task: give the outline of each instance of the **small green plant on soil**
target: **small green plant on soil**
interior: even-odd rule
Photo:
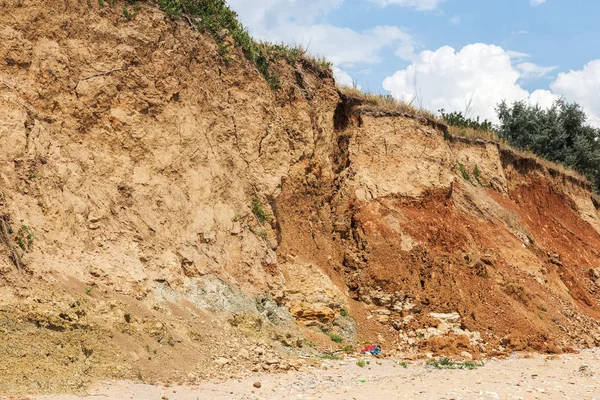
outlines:
[[[403,361],[404,362],[400,362],[399,365],[404,368],[407,368],[408,366],[407,362]]]
[[[340,315],[343,317],[347,317],[348,315],[348,311],[345,309],[341,309],[340,311]]]
[[[342,357],[339,356],[335,354],[324,353],[320,355],[320,358],[324,359],[333,360],[342,360]]]
[[[473,175],[480,186],[484,186],[483,185],[480,180],[481,172],[476,164],[473,170]]]
[[[261,225],[263,225],[270,220],[269,216],[258,198],[253,199],[252,207],[252,211]]]
[[[325,60],[308,56],[305,49],[295,46],[289,46],[281,44],[272,44],[256,41],[251,37],[248,31],[239,21],[235,12],[229,8],[225,0],[158,0],[158,5],[168,18],[175,19],[183,14],[189,23],[200,31],[210,34],[217,43],[219,54],[226,64],[232,60],[228,54],[230,50],[229,42],[231,39],[242,52],[246,59],[253,63],[272,89],[276,90],[281,88],[281,80],[272,67],[278,60],[282,59],[295,66],[298,61],[306,68],[319,75],[326,74],[331,69],[331,64]]]
[[[93,290],[95,287],[95,285],[93,285],[89,286],[86,290],[86,294],[89,295],[90,295]]]
[[[341,336],[331,333],[329,336],[332,341],[336,343],[342,343],[343,340]]]
[[[345,345],[347,346],[342,347],[342,351],[349,353],[351,353],[355,351],[354,347],[349,345]]]
[[[426,365],[430,366],[437,369],[462,369],[473,370],[484,365],[483,362],[479,363],[475,363],[470,361],[464,361],[460,362],[454,361],[448,358],[442,358],[440,359],[436,359],[432,361],[427,361]]]
[[[460,173],[463,178],[469,182],[474,185],[471,179],[470,175],[463,164],[459,162],[458,163],[458,168]]]
[[[16,237],[15,236],[15,241],[20,248],[24,251],[27,251],[31,249],[34,243],[35,238],[35,234],[32,228],[26,225],[22,225]]]
[[[248,227],[251,232],[264,240],[268,239],[268,235],[266,231],[262,230],[258,230],[253,227],[254,226],[249,225]]]
[[[133,6],[133,12],[129,11],[127,4],[123,6],[123,9],[122,9],[124,17],[129,21],[136,17],[139,12],[140,8],[140,5],[136,2]]]
[[[356,364],[358,366],[361,368],[364,368],[367,364],[367,362],[363,359],[359,360],[358,360]]]

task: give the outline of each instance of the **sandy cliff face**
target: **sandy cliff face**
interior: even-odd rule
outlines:
[[[73,0],[55,7],[33,0],[21,4],[11,0],[0,5],[0,211],[4,227],[0,262],[0,391],[80,390],[92,379],[108,377],[153,380],[182,380],[258,366],[267,369],[299,367],[273,358],[276,351],[309,352],[307,342],[332,343],[322,332],[340,334],[349,344],[361,339],[383,341],[386,349],[411,357],[422,352],[496,354],[512,350],[565,351],[572,346],[599,346],[600,216],[588,185],[493,143],[467,142],[444,135],[443,126],[408,116],[384,114],[360,108],[357,100],[338,94],[331,76],[319,76],[304,65],[273,64],[284,85],[275,92],[239,52],[225,65],[212,38],[193,30],[185,20],[170,21],[156,8],[144,6],[134,20],[128,22],[117,8],[98,10]],[[268,214],[265,222],[256,217],[259,209]]]

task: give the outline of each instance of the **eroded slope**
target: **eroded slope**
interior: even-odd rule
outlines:
[[[282,360],[282,354],[314,353],[313,347],[336,347],[327,334],[340,335],[348,345],[363,340],[383,341],[385,351],[413,357],[426,352],[471,355],[504,353],[511,350],[568,351],[571,346],[598,346],[600,218],[587,184],[493,143],[468,143],[445,135],[443,125],[414,117],[365,110],[358,101],[337,92],[333,80],[300,63],[275,62],[270,66],[282,79],[282,88],[274,92],[256,69],[233,47],[226,63],[213,39],[193,29],[184,18],[170,21],[155,7],[146,6],[129,22],[117,7],[99,10],[79,1],[66,1],[58,7],[34,0],[0,4],[0,216],[4,226],[0,256],[0,391],[18,392],[80,390],[95,378],[123,378],[153,381],[189,381],[246,370],[302,368],[295,359]]]

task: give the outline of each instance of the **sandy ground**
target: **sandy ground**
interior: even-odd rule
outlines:
[[[336,361],[326,361],[330,367],[326,370],[314,370],[302,373],[296,372],[280,375],[256,375],[244,379],[227,381],[220,383],[208,383],[198,386],[162,387],[126,382],[104,382],[95,387],[85,397],[66,395],[32,397],[41,400],[120,399],[156,399],[182,400],[211,399],[219,400],[244,399],[325,399],[329,400],[376,399],[575,399],[600,399],[600,349],[582,351],[576,355],[550,356],[537,355],[530,358],[517,356],[504,360],[490,360],[476,370],[437,370],[421,361],[408,364],[406,368],[392,360],[370,359],[370,363],[363,369],[356,364],[356,360]],[[260,388],[254,388],[255,382],[260,382]]]

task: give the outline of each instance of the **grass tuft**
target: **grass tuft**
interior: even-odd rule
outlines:
[[[256,217],[261,225],[264,225],[265,223],[270,221],[270,218],[259,199],[255,198],[253,201],[252,206],[252,211],[253,213]]]
[[[470,175],[463,164],[459,162],[457,164],[459,171],[461,175],[465,180],[469,182],[474,186],[476,186],[475,185],[472,180]]]
[[[343,340],[342,337],[336,334],[330,334],[329,336],[332,341],[336,343],[342,343]]]
[[[358,109],[379,111],[383,113],[400,114],[408,114],[431,119],[432,120],[437,121],[436,115],[427,110],[422,108],[418,108],[409,103],[395,99],[393,96],[364,92],[356,88],[341,86],[337,88],[345,95],[360,100],[362,104]]]
[[[445,358],[436,359],[432,361],[427,361],[425,365],[438,369],[462,369],[473,370],[478,368],[484,366],[484,362],[477,363],[469,361],[457,362],[445,357]]]
[[[189,17],[188,21],[201,31],[209,33],[219,46],[219,55],[227,64],[231,59],[228,54],[230,49],[227,39],[231,38],[247,59],[255,65],[272,89],[276,90],[281,88],[281,80],[271,67],[275,62],[282,59],[293,65],[300,62],[318,75],[331,75],[332,64],[321,58],[309,56],[306,50],[301,47],[255,41],[244,26],[239,22],[237,13],[230,9],[225,0],[158,0],[158,5],[168,18],[175,19],[182,15]]]

